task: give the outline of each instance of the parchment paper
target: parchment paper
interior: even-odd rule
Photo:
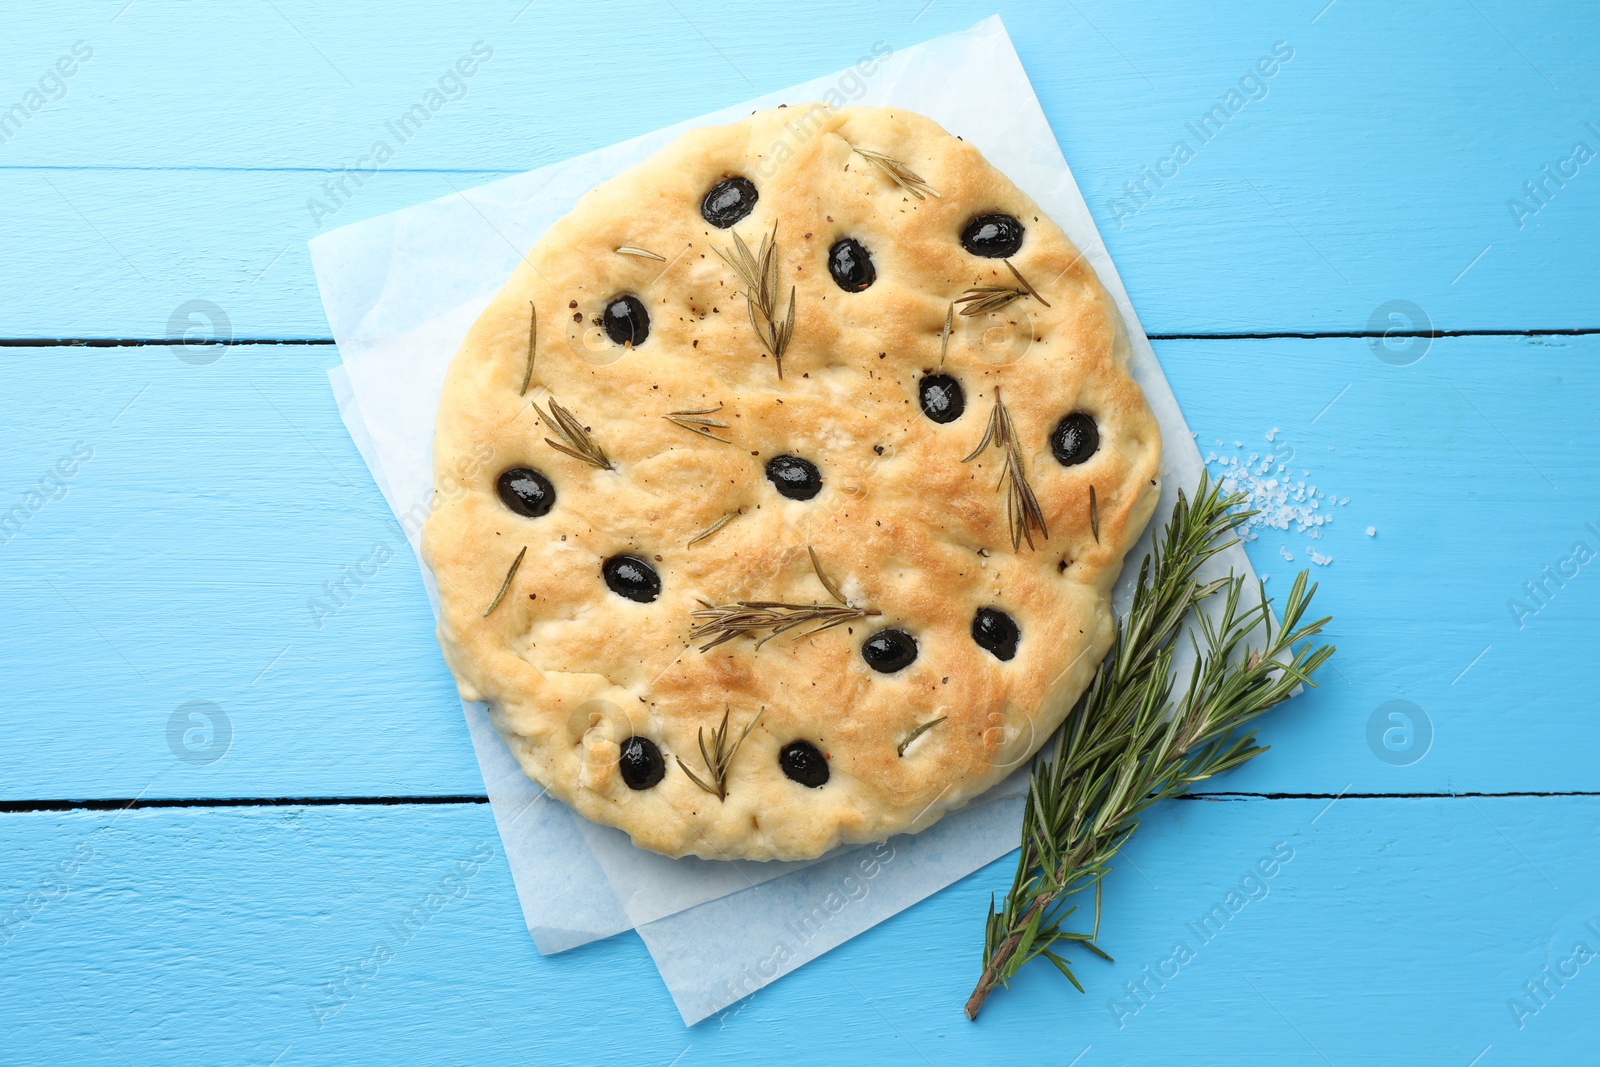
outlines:
[[[1149,531],[1134,551],[1113,599],[1119,615],[1128,605],[1138,562],[1171,512],[1178,491],[1196,485],[1203,462],[998,15],[968,30],[888,54],[880,41],[870,62],[560,163],[329,232],[310,241],[314,270],[344,365],[329,372],[342,417],[414,549],[431,495],[431,448],[435,407],[447,364],[471,324],[538,236],[592,186],[643,159],[690,127],[736,120],[758,108],[817,100],[902,106],[922,112],[971,142],[1043,207],[1083,251],[1115,299],[1129,328],[1134,371],[1163,430],[1163,493]],[[583,821],[527,780],[477,704],[463,707],[528,927],[541,953],[557,952],[634,927],[643,938],[686,1023],[691,1025],[1015,848],[1026,779],[1022,769],[976,803],[918,835],[837,852],[810,863],[758,863],[668,859],[634,849],[622,832]],[[1205,575],[1255,574],[1240,547],[1214,557]],[[433,580],[423,567],[424,580],[437,609]]]

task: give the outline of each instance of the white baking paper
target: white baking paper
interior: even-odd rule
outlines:
[[[1001,21],[996,15],[970,29],[885,55],[880,41],[870,63],[739,104],[618,145],[321,235],[310,242],[314,270],[344,365],[329,372],[342,417],[414,549],[430,497],[433,412],[447,365],[467,330],[528,247],[588,189],[643,159],[689,128],[734,120],[760,108],[819,100],[906,107],[928,115],[978,148],[1064,227],[1113,295],[1129,328],[1134,371],[1164,432],[1163,492],[1155,517],[1114,594],[1119,614],[1129,603],[1138,561],[1170,514],[1178,491],[1195,486],[1203,469],[1201,457]],[[984,798],[920,834],[836,852],[808,864],[671,860],[635,849],[622,832],[583,821],[527,780],[493,730],[481,705],[463,706],[528,928],[542,953],[558,952],[633,927],[643,938],[686,1023],[691,1025],[1015,848],[1026,781],[1021,769]],[[1254,574],[1240,547],[1213,558],[1205,575]]]

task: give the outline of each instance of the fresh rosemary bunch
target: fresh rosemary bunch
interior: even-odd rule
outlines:
[[[1245,578],[1232,576],[1203,582],[1196,575],[1204,562],[1235,542],[1221,540],[1253,513],[1239,510],[1243,495],[1225,495],[1203,475],[1191,501],[1182,495],[1160,542],[1141,567],[1132,606],[1097,674],[1032,774],[1017,870],[1002,908],[987,915],[983,973],[964,1008],[974,1020],[990,992],[1036,958],[1047,958],[1081,993],[1083,988],[1060,950],[1076,945],[1110,961],[1097,944],[1101,882],[1148,806],[1187,791],[1192,784],[1245,763],[1265,750],[1243,726],[1285,699],[1334,653],[1331,645],[1295,648],[1320,632],[1330,619],[1301,622],[1315,592],[1303,570],[1294,581],[1276,628],[1263,587],[1258,605],[1242,606]],[[1190,636],[1196,659],[1183,690],[1174,694],[1176,643],[1184,621],[1195,615],[1200,636]],[[1090,932],[1070,931],[1062,925],[1077,909],[1071,897],[1093,888],[1096,914]],[[1220,607],[1207,613],[1196,610],[1220,593]],[[1265,635],[1261,648],[1248,643],[1259,628]]]

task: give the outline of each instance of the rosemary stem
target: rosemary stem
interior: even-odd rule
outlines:
[[[979,980],[965,1005],[965,1013],[969,1019],[975,1021],[989,994],[999,982],[1004,969],[1019,947],[1024,934],[1057,898],[1060,891],[1038,895],[1014,925],[1012,931],[990,957]]]

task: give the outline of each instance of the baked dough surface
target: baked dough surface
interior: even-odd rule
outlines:
[[[590,192],[534,246],[474,326],[450,365],[437,414],[434,503],[422,544],[440,591],[439,641],[464,699],[483,700],[526,774],[588,818],[625,829],[639,846],[672,856],[791,860],[926,827],[994,785],[1045,741],[1086,686],[1113,638],[1110,590],[1158,499],[1160,430],[1129,370],[1130,348],[1113,302],[1064,232],[970,145],[908,110],[812,105],[762,111],[731,125],[699,129]],[[804,637],[805,625],[762,643],[743,635],[701,652],[691,612],[744,601],[835,605],[813,569],[809,548],[850,606],[878,613]],[[796,311],[781,378],[751,323],[743,282],[724,260],[737,232],[753,252],[774,231],[782,312],[794,286]],[[1004,260],[970,254],[959,237],[971,218],[995,212],[1015,216],[1026,235],[1009,262],[1038,291],[990,314],[956,315],[941,365],[947,310],[971,287],[1016,285]],[[964,463],[982,439],[999,393],[1012,423],[1025,474],[1049,531],[1014,550],[1003,451],[992,445]],[[513,513],[496,492],[502,470],[535,468],[555,487],[554,508],[538,519]],[[696,784],[683,767],[712,782],[696,737],[717,727],[727,712],[732,740],[761,713],[728,767],[724,800]],[[753,211],[729,230],[709,225],[700,209],[708,189],[728,176],[746,176],[759,192]],[[551,448],[550,399],[572,412],[615,466],[604,470]],[[610,591],[601,563],[621,553],[647,560],[660,576],[660,595],[644,604]],[[615,345],[599,325],[607,303],[628,292],[649,311],[649,336],[636,347]],[[849,236],[869,250],[877,279],[862,292],[845,292],[828,271],[829,248]],[[766,461],[786,453],[815,463],[824,484],[811,500],[785,499],[766,475]],[[1064,466],[1051,451],[1051,431],[1073,411],[1093,417],[1100,446],[1085,462]],[[869,635],[892,626],[916,638],[916,661],[892,674],[871,670],[860,651]],[[619,743],[638,735],[658,745],[666,773],[653,787],[630,789],[618,763]],[[918,381],[932,372],[954,376],[966,395],[963,415],[942,425],[922,414]],[[1015,656],[1007,662],[975,643],[972,620],[980,608],[1002,609],[1021,630]],[[829,780],[814,789],[784,775],[779,751],[800,739],[824,753]],[[938,192],[919,199],[853,149],[892,156]],[[710,409],[716,441],[663,416]],[[532,303],[538,326],[531,380],[524,393]],[[486,615],[520,550],[526,552],[501,601]],[[734,519],[689,547],[690,540],[733,512]],[[615,252],[624,246],[647,250],[663,260]],[[903,746],[917,726],[943,718]]]

